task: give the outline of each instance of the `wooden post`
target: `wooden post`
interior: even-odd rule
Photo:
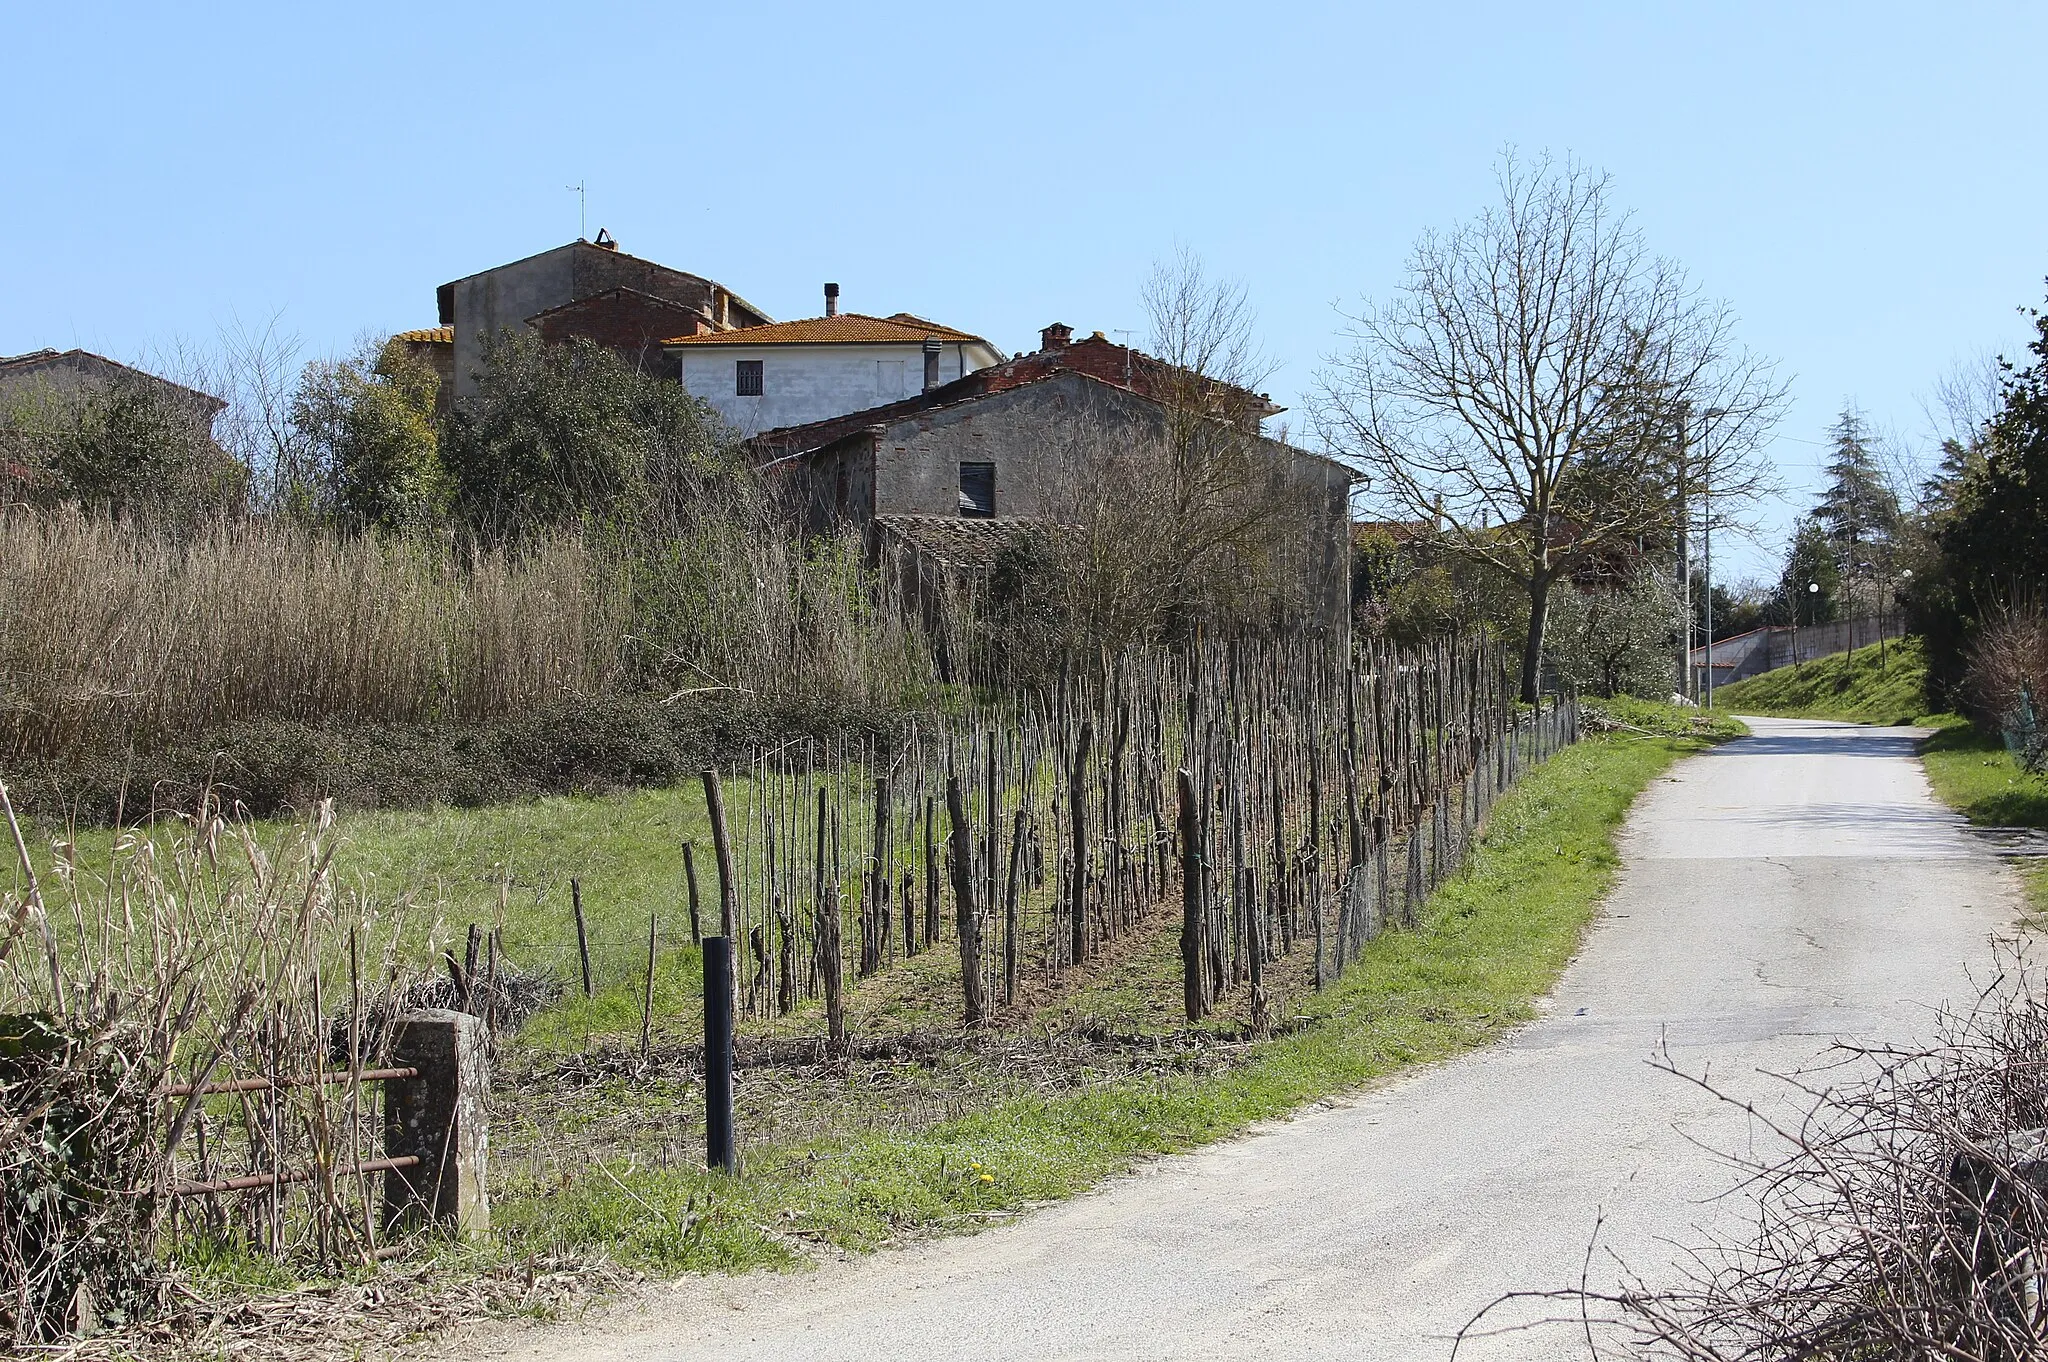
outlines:
[[[1014,815],[1005,888],[1003,958],[1004,982],[1003,1001],[1006,1006],[1015,1002],[1020,957],[1020,900],[1024,842],[1027,830],[1027,809],[1020,807]]]
[[[580,896],[580,880],[571,878],[572,902],[583,990],[587,999],[592,996],[592,977],[587,938],[586,924]]]
[[[1077,966],[1087,959],[1086,890],[1089,860],[1085,799],[1085,771],[1093,739],[1093,721],[1083,721],[1069,772],[1069,810],[1072,871],[1068,888],[1071,937],[1071,962]]]
[[[653,998],[657,950],[658,918],[651,912],[648,941],[646,975],[639,1049],[640,1058],[644,1061],[648,1057],[651,1034],[651,1013]]]
[[[702,940],[700,912],[700,894],[698,878],[694,862],[694,842],[685,841],[682,848],[687,882],[688,906],[692,945],[700,945]]]
[[[777,902],[776,918],[779,935],[779,948],[777,981],[777,1010],[779,1015],[789,1016],[796,1004],[796,976],[794,968],[794,925],[792,915]]]
[[[701,774],[712,833],[719,880],[720,898],[720,933],[730,941],[736,939],[737,893],[729,834],[724,811],[720,778],[715,769],[704,769]]]
[[[427,1223],[470,1237],[488,1232],[490,1219],[486,1188],[489,1070],[485,1030],[478,1019],[464,1013],[437,1009],[410,1012],[400,1017],[389,1045],[392,1065],[418,1069],[419,1077],[384,1083],[384,1153],[387,1158],[417,1157],[418,1165],[388,1171],[384,1177],[383,1224],[387,1237]]]
[[[938,943],[940,932],[940,912],[939,867],[937,858],[935,824],[935,797],[927,796],[925,801],[924,820],[924,859],[925,881],[924,944],[928,949]]]
[[[887,774],[875,778],[871,859],[863,905],[860,974],[865,977],[879,971],[887,944],[888,901],[890,882],[887,858],[890,841],[890,783]]]
[[[815,851],[816,934],[828,1024],[828,1049],[836,1056],[846,1049],[841,948],[840,909],[837,884],[829,882],[826,867],[828,815],[827,790],[821,785],[816,792],[817,816]]]
[[[1191,772],[1183,766],[1176,774],[1179,809],[1183,910],[1180,942],[1184,977],[1184,1010],[1190,1023],[1201,1020],[1207,1009],[1207,981],[1202,938],[1205,923],[1200,815]]]
[[[976,915],[972,866],[973,852],[972,829],[968,819],[957,774],[949,774],[946,781],[946,798],[951,834],[951,876],[956,899],[956,928],[959,942],[966,1024],[971,1027],[981,1026],[988,1018],[982,978],[979,920]]]

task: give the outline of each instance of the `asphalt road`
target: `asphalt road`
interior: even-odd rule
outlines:
[[[1708,1223],[1742,1215],[1729,1168],[1708,1151],[1744,1147],[1747,1119],[1647,1062],[1662,1044],[1679,1064],[1767,1102],[1786,1100],[1768,1073],[1799,1069],[1838,1037],[1901,1039],[1927,1032],[1934,1004],[1964,997],[2017,903],[2006,873],[1934,802],[1913,754],[1913,731],[1756,719],[1754,736],[1684,762],[1643,797],[1624,832],[1625,874],[1541,1020],[1490,1049],[1196,1154],[1161,1161],[1089,1195],[980,1236],[930,1242],[801,1275],[681,1283],[591,1323],[466,1337],[460,1352],[570,1362],[610,1359],[914,1359],[1445,1358],[1457,1328],[1502,1292],[1574,1284],[1600,1223],[1595,1282],[1614,1277],[1610,1252],[1653,1280]],[[1461,1358],[1516,1359],[1585,1356],[1571,1328],[1548,1326],[1467,1343]]]

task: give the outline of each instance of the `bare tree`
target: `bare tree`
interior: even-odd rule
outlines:
[[[1572,162],[1521,164],[1510,151],[1498,168],[1499,202],[1463,225],[1422,236],[1409,258],[1407,282],[1391,300],[1350,319],[1349,346],[1322,373],[1314,415],[1324,439],[1366,474],[1369,501],[1394,519],[1431,522],[1446,549],[1505,573],[1525,591],[1530,605],[1520,684],[1525,700],[1538,694],[1550,591],[1590,559],[1638,553],[1702,522],[1694,501],[1711,497],[1714,518],[1725,519],[1771,481],[1756,451],[1783,408],[1785,389],[1770,365],[1740,350],[1727,306],[1701,298],[1678,265],[1650,253],[1628,216],[1611,205],[1609,178]]]
[[[1273,368],[1254,342],[1256,319],[1241,282],[1212,278],[1193,254],[1184,251],[1154,267],[1141,292],[1149,323],[1149,353],[1132,352],[1126,384],[1149,399],[1138,419],[1109,416],[1080,423],[1063,450],[1062,500],[1055,517],[1072,528],[1059,541],[1068,559],[1069,613],[1097,643],[1186,636],[1199,627],[1230,632],[1299,622],[1317,610],[1311,596],[1319,571],[1333,580],[1342,568],[1317,561],[1338,538],[1327,521],[1345,508],[1309,475],[1314,460],[1262,432],[1262,421],[1278,410],[1260,390]]]

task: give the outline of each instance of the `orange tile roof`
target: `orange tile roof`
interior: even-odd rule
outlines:
[[[402,342],[430,344],[453,344],[454,329],[451,325],[405,331],[396,334],[392,339]]]
[[[927,339],[988,344],[983,338],[903,313],[884,318],[848,313],[833,316],[794,320],[726,331],[677,337],[663,343],[673,345],[722,345],[826,343],[917,343]]]

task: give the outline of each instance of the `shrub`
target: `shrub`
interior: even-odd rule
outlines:
[[[2036,606],[2004,613],[1981,626],[1969,653],[1965,682],[1974,709],[2003,728],[2010,749],[2026,769],[2038,772],[2048,763],[2048,753],[2036,718],[2048,686],[2048,615]]]

